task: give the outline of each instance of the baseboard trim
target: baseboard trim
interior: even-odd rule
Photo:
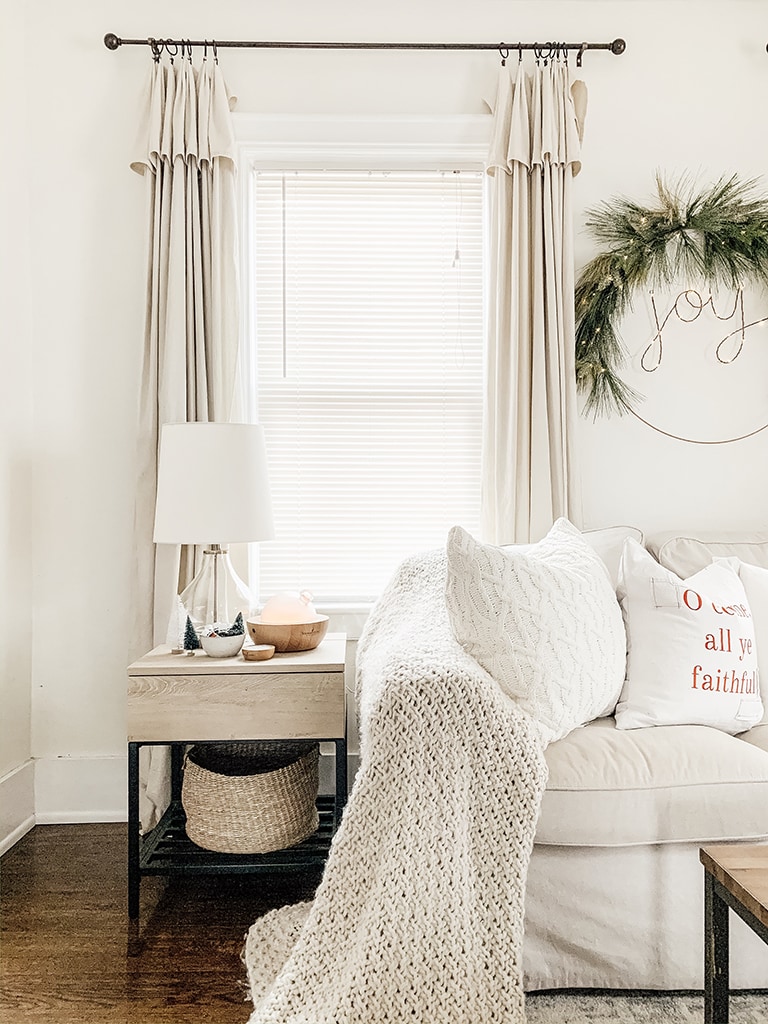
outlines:
[[[122,756],[105,757],[37,758],[34,763],[34,802],[29,809],[36,824],[119,822],[127,821],[127,756]],[[333,757],[323,756],[320,760],[320,793],[333,793],[335,784]],[[348,781],[350,790],[359,764],[359,754],[351,752],[348,756]]]
[[[104,756],[100,757],[69,757],[37,758],[35,768],[35,816],[37,824],[113,822],[127,821],[127,756]]]
[[[36,823],[34,815],[31,815],[11,832],[0,840],[0,857],[9,850],[34,827]]]
[[[35,825],[34,789],[34,761],[29,758],[0,778],[0,855],[5,852]]]
[[[127,813],[112,809],[101,810],[95,809],[93,810],[65,810],[58,812],[43,812],[35,816],[35,824],[40,825],[65,824],[77,824],[123,822],[127,822]]]
[[[322,750],[319,765],[319,792],[324,795],[332,795],[335,791],[335,759],[332,753],[333,748],[332,744],[328,744],[329,750]],[[348,784],[348,792],[350,791],[360,762],[360,755],[356,753],[348,753],[347,762]]]

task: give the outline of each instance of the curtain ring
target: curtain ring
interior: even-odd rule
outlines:
[[[212,50],[215,64],[219,64],[218,58],[217,45],[215,40],[212,40]]]
[[[179,51],[179,47],[177,43],[171,40],[160,40],[161,45],[164,47],[170,58],[172,63],[175,56],[177,56]]]
[[[158,44],[157,40],[152,37],[148,38],[148,43],[151,49],[153,59],[155,63],[159,63],[161,56],[162,50],[162,46]]]
[[[499,43],[499,52],[501,59],[501,65],[502,67],[506,66],[506,61],[509,56],[509,48],[502,43]]]
[[[583,55],[589,45],[585,42],[582,42],[577,55],[576,64],[577,68],[581,68]]]
[[[203,61],[207,60],[208,50],[208,41],[204,39],[204,46]]]
[[[522,44],[519,40],[518,45],[518,60],[519,64],[521,64],[523,59],[523,51]]]

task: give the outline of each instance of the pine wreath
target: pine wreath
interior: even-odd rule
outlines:
[[[636,288],[664,286],[684,277],[710,287],[740,288],[750,281],[768,282],[768,200],[756,193],[757,180],[741,181],[736,175],[721,179],[698,194],[685,178],[670,186],[657,174],[656,181],[658,203],[648,208],[619,196],[588,211],[586,225],[595,239],[606,247],[583,268],[576,285],[576,377],[578,390],[586,396],[585,411],[596,415],[630,411],[640,396],[618,376],[626,354],[616,325],[630,308]]]

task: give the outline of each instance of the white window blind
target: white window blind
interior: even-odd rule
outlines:
[[[366,602],[376,597],[401,559],[417,551],[444,545],[448,528],[457,523],[478,531],[482,402],[483,178],[481,172],[259,170],[252,176],[250,262],[255,408],[267,440],[276,533],[276,540],[259,545],[259,600],[279,590],[308,588],[319,602]]]

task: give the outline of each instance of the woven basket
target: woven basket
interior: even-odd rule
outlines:
[[[220,744],[192,747],[186,756],[182,792],[182,802],[186,815],[186,831],[189,838],[201,848],[223,853],[265,853],[296,845],[315,832],[319,823],[316,802],[318,790],[319,745],[313,742],[275,741],[255,747],[248,744]]]

